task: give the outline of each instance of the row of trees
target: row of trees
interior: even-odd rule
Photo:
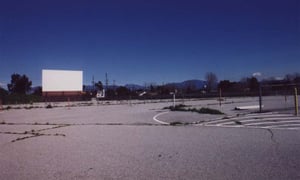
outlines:
[[[197,88],[197,86],[191,82],[182,87],[177,87],[176,85],[172,84],[159,85],[151,84],[147,87],[138,89],[128,88],[124,86],[114,86],[106,87],[106,98],[112,99],[133,98],[145,98],[149,97],[154,98],[168,98],[171,92],[177,91],[178,94],[186,97],[197,96],[205,97],[205,96],[217,94],[219,89],[221,89],[223,93],[227,93],[229,96],[234,94],[237,95],[246,95],[246,93],[250,93],[257,94],[259,87],[259,83],[256,77],[251,77],[243,78],[239,81],[235,82],[236,81],[223,80],[219,81],[216,75],[209,71],[205,76],[206,84],[201,88]],[[8,91],[0,87],[0,98],[10,102],[13,101],[23,102],[24,98],[27,101],[34,101],[43,99],[41,98],[37,98],[42,96],[42,87],[37,87],[32,90],[32,82],[26,75],[12,74],[11,77],[11,82],[7,85]],[[293,74],[287,74],[284,79],[269,78],[260,82],[264,88],[270,91],[286,91],[289,86],[294,85],[300,85],[300,75],[298,72]],[[94,97],[97,91],[105,89],[102,83],[103,82],[99,81],[94,84],[94,88],[88,93],[89,97]],[[31,99],[27,97],[31,95]],[[141,97],[140,95],[144,93]]]
[[[218,85],[218,89],[220,89],[224,92],[253,92],[258,91],[259,87],[259,83],[257,79],[258,78],[252,77],[248,78],[244,78],[242,79],[238,82],[232,82],[228,80],[224,80],[220,81]]]
[[[265,94],[280,93],[285,93],[293,89],[290,87],[299,87],[300,85],[300,75],[299,73],[296,73],[292,74],[287,74],[284,78],[280,79],[276,78],[272,78],[264,79],[260,82],[258,82],[257,78],[253,77],[246,78],[242,78],[239,82],[232,82],[228,80],[223,80],[219,82],[218,87],[220,90],[221,88],[223,92],[231,93],[244,92],[257,92],[259,88],[260,84]]]

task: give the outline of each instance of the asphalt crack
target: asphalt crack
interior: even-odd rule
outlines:
[[[160,124],[144,123],[47,123],[20,123],[6,123],[4,122],[0,124],[0,125],[17,126],[23,125],[36,126],[53,126],[51,127],[40,129],[33,129],[30,131],[19,132],[7,131],[0,131],[0,134],[22,135],[26,135],[27,136],[20,137],[13,140],[10,142],[15,142],[24,140],[37,137],[44,136],[57,136],[66,137],[66,135],[65,134],[57,133],[42,133],[43,131],[61,128],[65,127],[78,126],[167,126],[165,125]]]
[[[277,144],[277,143],[274,138],[274,134],[272,130],[270,129],[265,129],[270,133],[271,137],[270,137],[272,142],[276,144]]]
[[[63,137],[67,136],[65,134],[57,133],[53,134],[47,133],[41,133],[42,131],[54,129],[60,128],[68,126],[69,125],[58,125],[60,126],[49,127],[51,128],[37,129],[38,130],[33,129],[30,131],[18,132],[6,131],[0,132],[0,134],[5,134],[22,135],[28,135],[24,137],[20,137],[13,140],[10,142],[14,142],[23,140],[27,139],[32,138],[43,136],[59,136]],[[25,125],[23,124],[24,123],[20,124],[9,123],[5,125]],[[47,123],[45,124],[42,125],[51,125]],[[35,122],[34,124],[30,124],[33,125],[37,125]],[[26,123],[27,125],[29,124],[27,123]]]

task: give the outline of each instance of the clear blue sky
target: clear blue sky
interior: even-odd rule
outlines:
[[[26,74],[33,81],[33,85],[41,85],[41,69],[61,69],[84,70],[84,84],[90,84],[93,76],[98,80],[104,81],[106,72],[108,73],[110,84],[114,79],[117,84],[135,83],[142,85],[146,82],[155,82],[159,84],[163,82],[175,82],[190,79],[203,79],[206,72],[215,72],[219,79],[239,80],[243,77],[250,76],[255,72],[261,72],[265,77],[276,76],[283,76],[287,73],[300,72],[300,0],[194,0],[153,0],[149,1],[139,0],[111,0],[107,1],[97,0],[35,0],[0,0],[0,83],[7,85],[12,73]]]

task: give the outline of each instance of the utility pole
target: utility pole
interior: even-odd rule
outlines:
[[[105,74],[105,81],[106,91],[108,88],[108,76],[106,72]]]
[[[95,86],[94,75],[92,77],[92,84],[93,92],[95,90]]]

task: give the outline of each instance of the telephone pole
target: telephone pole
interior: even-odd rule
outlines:
[[[94,91],[95,87],[94,75],[92,77],[92,87]]]
[[[117,81],[113,80],[113,87],[114,91],[116,88],[116,82]]]
[[[107,90],[108,88],[108,75],[109,74],[105,73],[105,84]]]

